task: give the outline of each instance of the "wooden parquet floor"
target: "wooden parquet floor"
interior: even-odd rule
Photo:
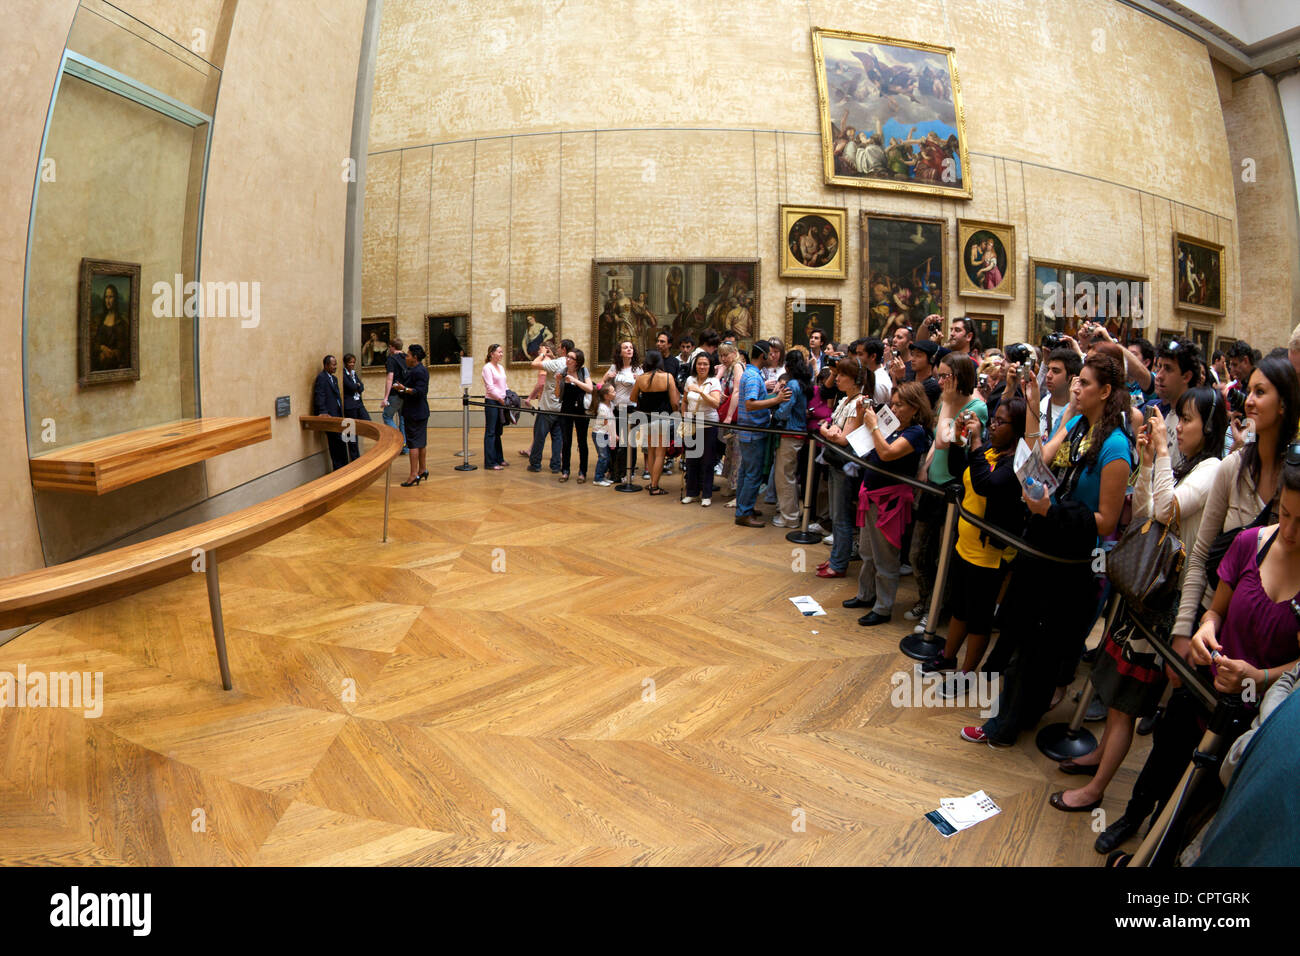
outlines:
[[[104,712],[91,718],[78,709],[0,708],[0,864],[284,865],[523,864],[1100,865],[1088,814],[1066,815],[1052,809],[1046,799],[1077,781],[1060,773],[1025,737],[1015,749],[996,751],[960,740],[962,725],[981,722],[975,708],[893,707],[891,674],[913,668],[896,647],[909,626],[900,613],[915,599],[906,577],[893,624],[866,630],[839,603],[854,592],[852,579],[826,581],[792,569],[800,560],[781,530],[740,529],[717,497],[711,509],[526,473],[516,450],[529,439],[522,427],[508,431],[505,472],[452,470],[459,430],[430,430],[429,481],[411,490],[396,486],[405,477],[406,459],[394,463],[390,541],[381,544],[382,482],[324,518],[221,566],[225,618],[236,690],[223,692],[216,674],[203,575],[45,624],[0,647],[0,671],[102,671]],[[1003,813],[948,840],[922,818],[944,798],[986,789]],[[1122,812],[1147,742],[1140,738],[1103,805],[1112,818]],[[812,593],[829,611],[821,618],[802,618],[788,599]],[[802,566],[814,570],[827,550],[808,547]]]

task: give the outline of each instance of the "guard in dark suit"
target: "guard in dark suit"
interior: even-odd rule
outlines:
[[[365,387],[356,370],[356,356],[349,353],[344,356],[343,395],[344,416],[354,420],[372,420],[362,402],[362,397]],[[347,445],[350,460],[355,460],[360,456],[359,443],[355,437]]]
[[[314,415],[319,415],[342,418],[343,412],[342,397],[336,377],[338,363],[334,355],[327,355],[323,360],[323,370],[317,375],[314,385],[312,406]],[[349,461],[347,449],[341,435],[336,433],[326,433],[332,465],[335,470],[346,465]]]

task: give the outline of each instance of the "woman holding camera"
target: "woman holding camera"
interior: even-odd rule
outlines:
[[[845,578],[852,550],[858,492],[861,479],[861,467],[830,449],[829,445],[849,447],[847,436],[860,427],[865,401],[860,388],[869,372],[859,359],[846,356],[835,364],[835,386],[843,396],[837,404],[830,418],[821,425],[820,433],[828,444],[824,457],[828,468],[828,483],[832,528],[832,548],[830,558],[819,566],[816,573],[819,578]],[[857,603],[844,602],[846,607],[858,607]]]

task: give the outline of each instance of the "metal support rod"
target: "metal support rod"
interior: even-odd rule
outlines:
[[[803,505],[803,514],[800,529],[786,533],[785,539],[793,543],[810,544],[818,543],[823,536],[808,531],[809,518],[814,506],[812,499],[812,481],[815,465],[815,459],[816,443],[806,438],[807,464],[805,480],[805,499]]]
[[[205,574],[207,586],[211,619],[223,689],[228,691],[232,690],[233,686],[228,660],[224,631],[222,608],[219,584],[217,551],[206,552],[205,559]]]
[[[391,461],[385,475],[384,514],[382,543],[387,543],[389,516],[391,480]]]
[[[462,403],[462,451],[461,456],[463,460],[462,464],[455,466],[454,470],[463,471],[477,470],[477,466],[470,464],[470,455],[468,443],[469,431],[469,390],[467,386],[463,388]]]
[[[1164,805],[1157,819],[1127,865],[1131,867],[1147,867],[1152,865],[1185,801],[1195,790],[1204,775],[1215,771],[1218,762],[1207,758],[1222,753],[1224,740],[1212,724],[1205,732],[1179,782]]]
[[[928,660],[939,654],[944,648],[946,641],[936,637],[935,633],[942,607],[942,599],[951,556],[954,551],[953,539],[956,533],[957,517],[957,501],[955,496],[950,496],[947,509],[938,567],[934,580],[930,606],[926,620],[926,628],[922,635],[907,635],[900,643],[900,651],[916,660]]]

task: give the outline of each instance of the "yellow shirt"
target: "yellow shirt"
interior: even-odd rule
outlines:
[[[986,544],[980,541],[982,530],[963,518],[959,519],[956,548],[958,555],[971,564],[979,567],[997,568],[1004,559],[1009,561],[1015,556],[1015,549],[997,544],[991,536]],[[963,473],[964,497],[962,503],[963,509],[976,517],[984,518],[988,500],[974,491],[969,467]],[[991,447],[983,452],[991,470],[997,463],[997,453]]]

